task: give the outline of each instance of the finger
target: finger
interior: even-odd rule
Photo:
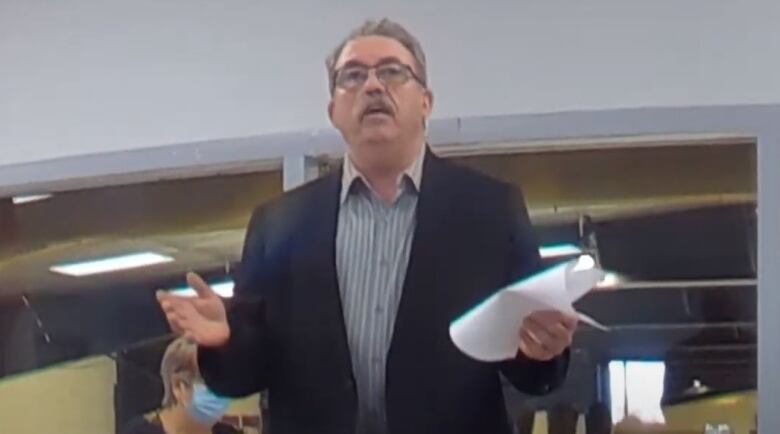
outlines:
[[[531,335],[525,332],[521,340],[520,348],[523,353],[527,357],[534,360],[546,361],[551,359],[555,356],[548,351]]]
[[[185,302],[174,300],[163,300],[160,304],[165,315],[167,321],[172,331],[177,334],[181,334],[187,327],[185,323],[188,322],[191,315],[189,311],[193,308]]]
[[[166,300],[174,300],[189,299],[190,297],[169,292],[170,291],[160,289],[155,292],[155,296],[159,303],[160,302]]]
[[[191,301],[186,299],[170,298],[166,298],[159,302],[162,310],[166,313],[171,313],[180,311],[190,305]]]
[[[533,349],[536,355],[536,358],[547,359],[557,355],[556,348],[550,341],[540,337],[541,333],[532,331],[532,330],[526,328],[520,338],[527,341],[529,348]]]
[[[529,318],[545,325],[551,325],[555,323],[563,323],[568,328],[575,329],[579,318],[575,315],[564,312],[555,310],[540,310],[532,313]]]
[[[567,326],[562,323],[557,323],[552,332],[559,341],[563,342],[565,346],[571,345],[573,340],[574,330],[569,329]]]
[[[556,336],[553,334],[548,326],[532,319],[531,318],[527,318],[523,325],[523,329],[536,339],[539,344],[544,345],[548,342],[556,340]]]
[[[175,321],[178,327],[184,332],[190,332],[198,328],[199,324],[202,324],[199,321],[198,314],[192,306],[188,306],[178,311],[174,314]]]
[[[176,330],[179,335],[183,335],[191,331],[191,328],[189,322],[185,319],[181,317],[177,317],[174,321],[174,326],[175,324],[174,330]]]
[[[214,306],[213,301],[208,299],[194,298],[195,299],[191,299],[193,308],[196,312],[205,309],[207,310]],[[222,301],[220,298],[220,303],[222,303]]]
[[[543,348],[543,344],[540,338],[539,338],[531,331],[527,328],[523,328],[521,332],[521,340],[527,341],[529,343],[540,348]]]
[[[572,332],[576,331],[579,321],[579,317],[576,315],[563,314],[561,321],[562,325],[568,330]]]
[[[574,333],[576,330],[576,319],[573,323],[570,316],[561,313],[557,313],[554,315],[549,315],[534,317],[530,315],[527,319],[528,323],[544,330],[550,336],[555,339],[564,341],[570,344]]]
[[[559,354],[571,344],[571,334],[560,325],[560,323],[556,323],[553,327],[546,327],[533,320],[526,321],[524,329],[532,336],[548,351]]]
[[[163,310],[170,309],[174,306],[178,304],[181,297],[179,297],[166,293],[166,291],[159,290],[156,294],[156,298],[158,303]]]
[[[195,319],[200,317],[200,315],[195,307],[192,303],[188,303],[180,306],[179,310],[177,312],[182,319],[189,321],[194,321]]]
[[[171,331],[177,335],[181,335],[184,331],[183,327],[181,326],[180,322],[175,315],[171,315],[166,317],[168,323],[170,327]]]
[[[187,281],[188,285],[194,289],[198,295],[199,298],[210,298],[217,297],[216,293],[213,290],[198,274],[193,272],[189,272],[186,276]]]

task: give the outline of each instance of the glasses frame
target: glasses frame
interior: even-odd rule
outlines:
[[[424,81],[418,76],[410,65],[399,61],[389,61],[370,66],[358,63],[346,65],[334,70],[332,77],[332,93],[337,88],[348,91],[354,90],[365,84],[373,70],[376,76],[376,70],[388,65],[398,65],[408,73],[409,77],[402,83],[397,84],[404,84],[408,82],[410,77],[424,88],[427,87]],[[339,74],[346,68],[353,68],[357,67],[365,69],[366,73],[366,79],[360,83],[353,87],[344,87],[339,85],[337,79]],[[376,77],[383,85],[387,86],[391,85],[384,81],[377,75]]]

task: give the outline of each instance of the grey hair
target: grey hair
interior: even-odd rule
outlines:
[[[164,396],[162,402],[162,407],[166,408],[177,404],[176,398],[173,392],[174,378],[182,379],[191,383],[199,378],[199,373],[196,360],[197,354],[197,348],[196,344],[185,338],[180,337],[170,343],[166,349],[161,363],[160,372],[164,387]]]
[[[427,87],[427,69],[426,58],[421,45],[415,36],[414,36],[401,25],[387,18],[383,18],[379,20],[368,20],[359,27],[354,30],[344,39],[341,42],[326,59],[326,65],[329,81],[329,88],[332,93],[335,88],[335,66],[346,44],[355,39],[367,36],[380,36],[390,38],[395,40],[405,47],[414,57],[415,63],[414,67],[422,85]]]

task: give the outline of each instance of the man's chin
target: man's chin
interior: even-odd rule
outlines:
[[[362,142],[368,145],[375,146],[380,146],[389,145],[394,142],[398,135],[394,128],[390,128],[383,126],[364,128],[362,135]]]
[[[380,167],[388,164],[392,164],[399,154],[398,142],[396,136],[384,134],[374,134],[372,135],[363,135],[353,150],[361,161],[366,164],[376,167]]]

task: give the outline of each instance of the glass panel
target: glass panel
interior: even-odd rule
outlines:
[[[577,304],[578,309],[609,327],[608,333],[583,325],[575,336],[570,373],[565,385],[558,391],[544,397],[509,398],[509,405],[519,432],[531,432],[523,415],[529,408],[537,412],[533,433],[575,433],[583,427],[573,415],[581,415],[588,433],[628,432],[635,433],[652,432],[698,434],[711,431],[750,434],[756,427],[756,240],[755,149],[753,144],[678,146],[510,154],[458,157],[458,161],[523,188],[527,203],[541,242],[544,261],[551,266],[584,253],[593,255],[610,277]],[[504,392],[510,396],[515,393],[509,385]]]
[[[183,275],[188,269],[198,270],[226,299],[232,295],[232,270],[239,261],[244,229],[253,208],[281,194],[281,172],[259,172],[237,175],[167,181],[56,193],[31,201],[8,198],[0,199],[3,227],[0,248],[0,432],[31,433],[133,433],[145,420],[154,425],[165,395],[165,378],[174,378],[160,371],[164,352],[173,338],[155,299],[156,289],[168,289],[185,296],[190,294]],[[231,402],[215,432],[259,433],[263,431],[259,394]],[[198,375],[190,375],[183,393],[187,394]]]
[[[627,415],[627,390],[626,365],[624,361],[611,361],[608,366],[609,368],[609,384],[610,388],[609,392],[612,421],[615,423],[622,421]]]

